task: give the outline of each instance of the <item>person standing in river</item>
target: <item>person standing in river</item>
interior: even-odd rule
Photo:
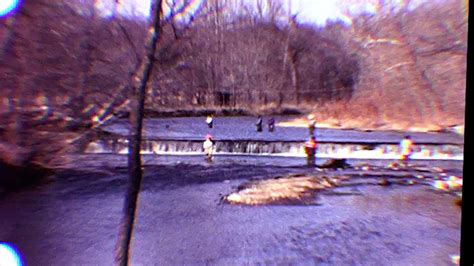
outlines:
[[[259,114],[256,124],[256,131],[258,132],[262,132],[262,127],[263,121],[261,116]]]
[[[268,130],[269,132],[273,132],[275,127],[275,121],[273,117],[269,119],[268,122]]]
[[[206,158],[208,161],[212,161],[214,148],[214,141],[211,135],[207,135],[205,140],[203,144],[203,147]]]
[[[308,114],[308,123],[309,135],[310,137],[315,136],[316,123],[314,115],[310,114],[309,116]]]
[[[213,122],[214,118],[212,114],[211,114],[207,116],[206,121],[207,124],[209,128],[213,128]]]
[[[308,141],[306,141],[304,145],[306,156],[307,162],[307,166],[315,166],[316,156],[316,151],[317,145],[315,136],[311,136]]]
[[[403,166],[407,166],[410,158],[413,153],[413,142],[410,135],[406,135],[401,141],[400,144],[401,158],[401,162]]]

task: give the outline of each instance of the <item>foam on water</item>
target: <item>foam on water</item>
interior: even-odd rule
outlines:
[[[292,142],[276,142],[266,143],[251,141],[229,141],[225,142],[218,142],[215,149],[215,155],[222,155],[275,156],[282,157],[305,157],[304,147],[302,143]],[[399,159],[400,155],[398,146],[393,144],[378,144],[373,147],[369,147],[365,144],[320,143],[317,153],[317,157],[322,158],[370,159]],[[165,141],[153,140],[145,140],[140,153],[145,154],[170,155],[203,155],[202,143],[198,141],[169,140]],[[463,160],[463,149],[462,145],[425,144],[419,144],[415,150],[411,158],[415,160]],[[90,142],[84,153],[103,153],[128,154],[128,145],[126,140],[122,139]]]

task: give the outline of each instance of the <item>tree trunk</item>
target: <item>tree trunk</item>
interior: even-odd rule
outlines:
[[[130,258],[130,245],[137,206],[138,196],[142,178],[142,169],[140,151],[143,120],[144,105],[146,86],[150,78],[154,64],[156,47],[160,36],[160,21],[162,9],[162,0],[154,0],[152,3],[152,12],[153,24],[149,30],[149,34],[146,46],[146,57],[143,61],[140,70],[134,78],[134,86],[130,106],[130,117],[131,131],[129,143],[129,155],[128,159],[129,175],[129,183],[123,209],[123,216],[120,225],[119,237],[116,248],[115,261],[116,265],[128,265]]]
[[[90,24],[88,24],[86,29],[84,33],[84,38],[80,46],[81,50],[81,57],[80,68],[81,70],[78,74],[78,87],[77,96],[73,103],[75,106],[74,110],[84,110],[85,106],[85,96],[89,83],[90,73],[92,72],[93,58],[93,48],[91,43],[95,25],[95,12],[94,7],[91,3],[87,3],[88,7],[88,12],[90,12]],[[82,114],[81,119],[86,121],[90,119],[86,116],[87,114]]]
[[[295,56],[290,52],[289,52],[291,59],[290,57],[289,63],[290,61],[290,66],[291,78],[292,86],[294,90],[295,94],[295,101],[298,106],[300,102],[300,96],[299,77],[297,68],[297,64]]]

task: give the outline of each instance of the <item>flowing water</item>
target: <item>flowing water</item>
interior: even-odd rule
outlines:
[[[208,134],[212,134],[216,142],[216,153],[226,155],[234,154],[239,155],[267,155],[293,157],[305,157],[303,144],[308,135],[308,130],[304,128],[288,127],[277,127],[274,132],[256,132],[253,118],[245,117],[217,118],[213,128],[208,128],[204,121],[205,117],[188,118],[152,119],[147,120],[144,127],[144,142],[142,146],[142,153],[178,155],[202,154],[202,140]],[[406,133],[402,132],[364,132],[353,130],[338,130],[321,128],[316,131],[318,145],[317,156],[321,158],[383,159],[398,159],[400,151],[398,144]],[[412,133],[412,138],[416,144],[412,159],[453,160],[463,160],[463,137],[453,133]],[[109,125],[105,129],[115,134],[115,135],[92,142],[86,149],[85,153],[113,153],[126,154],[128,150],[128,132],[127,121],[123,120]],[[287,121],[291,117],[276,117],[276,121]]]
[[[351,166],[370,165],[365,171],[355,167],[343,170],[318,170],[306,167],[298,151],[293,151],[305,138],[308,132],[303,128],[276,128],[275,132],[255,133],[253,118],[217,118],[214,129],[209,129],[201,118],[148,119],[145,126],[144,163],[144,177],[140,195],[138,213],[132,246],[132,265],[260,265],[264,264],[329,265],[450,265],[450,255],[459,253],[461,210],[452,203],[456,199],[452,194],[437,192],[430,186],[431,182],[444,176],[462,175],[462,160],[453,158],[460,150],[453,151],[450,160],[435,158],[414,160],[410,168],[395,171],[386,167],[392,160],[381,156],[374,158],[348,158]],[[28,265],[112,265],[114,250],[127,182],[127,158],[123,151],[125,138],[102,139],[89,146],[87,152],[71,156],[71,165],[57,174],[52,181],[20,191],[0,193],[0,241],[12,243],[18,247]],[[235,191],[239,185],[247,181],[301,173],[350,176],[348,180],[339,187],[318,194],[315,205],[267,206],[250,207],[220,204],[221,197]],[[321,144],[336,145],[339,152],[351,145],[396,145],[404,132],[365,132],[318,129],[318,138]],[[450,145],[462,150],[462,138],[452,134],[430,134],[412,134],[415,142],[440,147]],[[205,161],[199,150],[203,135],[211,133],[222,146],[212,163]],[[107,130],[124,136],[128,134],[124,120],[107,126]],[[377,185],[382,178],[392,180],[393,186],[383,187]],[[319,156],[317,163],[321,164],[326,159]],[[429,170],[435,167],[442,168],[442,172]]]

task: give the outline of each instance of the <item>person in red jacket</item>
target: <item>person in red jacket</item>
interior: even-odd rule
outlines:
[[[306,155],[307,163],[308,166],[313,166],[315,165],[316,157],[316,151],[317,145],[315,136],[311,136],[309,140],[305,142],[304,146]]]

